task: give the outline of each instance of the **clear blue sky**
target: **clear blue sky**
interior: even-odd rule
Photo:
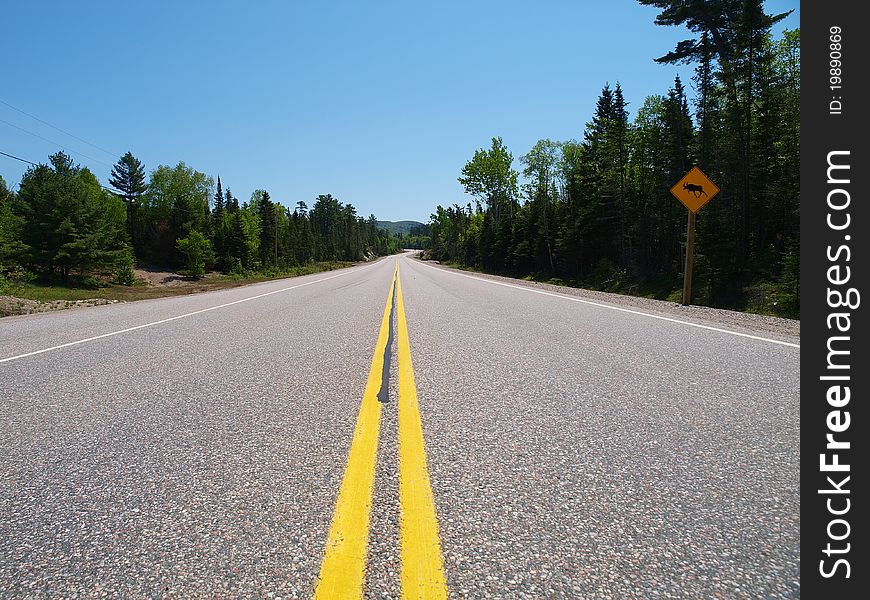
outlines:
[[[427,220],[436,205],[469,202],[456,180],[464,163],[493,136],[501,136],[517,159],[539,139],[580,139],[604,82],[621,82],[632,117],[647,95],[666,92],[678,72],[686,83],[691,78],[691,66],[656,65],[653,61],[689,35],[685,29],[653,25],[657,10],[629,0],[596,1],[478,2],[469,0],[429,2],[166,2],[8,2],[3,9],[0,99],[107,151],[97,149],[0,104],[0,119],[91,157],[71,154],[106,183],[111,166],[121,154],[130,149],[148,168],[180,161],[220,179],[244,200],[257,188],[267,189],[274,199],[288,206],[326,192],[354,205],[363,217],[373,213],[381,220]],[[59,148],[0,121],[0,150],[38,162]],[[799,27],[798,0],[768,0],[767,12],[796,11],[776,29]],[[27,166],[0,155],[0,173],[11,187],[18,182]]]

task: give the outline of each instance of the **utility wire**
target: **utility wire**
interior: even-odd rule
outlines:
[[[114,157],[119,155],[94,144],[62,129],[38,117],[12,105],[0,98],[0,103],[43,124],[48,126],[60,132],[107,154]]]
[[[0,151],[0,155],[3,155],[8,157],[37,167],[42,166],[38,163],[33,162],[23,158],[7,153],[3,151]],[[112,193],[116,195],[124,196],[123,192],[121,192],[110,187],[104,186],[100,184],[101,188]]]
[[[3,155],[14,159],[31,165],[34,166],[39,166],[38,164],[22,158],[7,153],[2,151],[0,151],[0,155]]]
[[[35,166],[40,166],[39,164],[17,156],[1,151],[0,154],[19,161]],[[114,194],[122,197],[126,197],[124,193],[110,187],[100,185],[101,188]],[[195,214],[198,212],[189,209],[178,207],[177,206],[172,209],[188,213]]]
[[[101,164],[112,169],[112,165],[109,164],[80,152],[69,149],[57,142],[44,137],[0,118],[0,122],[10,126],[61,148],[62,149],[72,153],[77,154],[87,159]]]

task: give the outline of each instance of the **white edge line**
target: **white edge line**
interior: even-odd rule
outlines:
[[[347,271],[316,280],[287,287],[223,304],[147,323],[124,329],[54,346],[18,355],[0,359],[0,363],[10,362],[15,360],[93,341],[157,325],[238,304],[321,282],[332,279],[365,269],[374,264],[355,271],[351,266]]]
[[[531,288],[492,280],[461,273],[449,268],[438,268],[421,261],[416,261],[426,267],[479,281],[539,294],[613,310],[652,318],[732,335],[771,343],[800,349],[800,345],[779,340],[732,331],[682,320],[648,313],[641,311],[619,307],[611,305]]]

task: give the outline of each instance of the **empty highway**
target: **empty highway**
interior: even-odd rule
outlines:
[[[294,597],[643,598],[790,598],[799,596],[799,338],[729,321],[675,315],[432,266],[406,254],[347,269],[202,294],[1,319],[0,341],[0,597],[254,598]]]

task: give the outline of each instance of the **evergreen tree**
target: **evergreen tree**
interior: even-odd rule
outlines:
[[[126,204],[127,216],[127,229],[134,249],[137,253],[141,252],[141,242],[137,233],[137,211],[141,197],[147,189],[146,177],[143,163],[128,151],[118,161],[113,167],[109,180],[110,185],[120,192],[120,196]]]
[[[614,93],[606,83],[597,101],[592,121],[588,125],[584,136],[586,157],[589,161],[591,179],[590,183],[595,199],[592,208],[595,214],[596,227],[598,231],[593,253],[601,259],[615,264],[619,259],[622,239],[621,218],[619,163],[618,135],[616,133],[620,126],[624,106],[618,108],[614,102]]]
[[[295,260],[296,264],[306,264],[314,259],[315,253],[315,244],[310,221],[308,217],[308,209],[307,204],[303,201],[299,201],[292,215],[296,237],[293,244]]]
[[[674,87],[669,90],[665,105],[665,112],[666,142],[668,161],[668,176],[672,181],[676,181],[686,173],[694,162],[689,155],[693,139],[693,126],[684,87],[679,76],[675,76]]]
[[[620,83],[617,82],[613,97],[613,110],[608,134],[614,146],[614,166],[616,170],[618,185],[617,191],[620,202],[624,200],[624,196],[626,192],[626,169],[628,160],[629,126],[627,106]]]
[[[226,257],[226,232],[225,228],[226,214],[225,198],[223,193],[221,180],[218,175],[214,200],[214,205],[212,216],[213,245],[217,269],[227,270]]]
[[[250,267],[250,259],[247,240],[247,234],[242,216],[240,211],[234,211],[230,220],[227,241],[227,269],[231,272],[235,271],[240,272],[246,270]]]
[[[110,273],[129,269],[132,258],[127,241],[125,208],[122,200],[103,189],[90,171],[75,165],[69,156],[61,151],[50,157],[51,166],[41,165],[28,169],[21,181],[19,193],[23,219],[22,240],[29,248],[26,259],[36,268],[50,274],[56,274],[66,280],[72,273],[84,274],[95,271]]]
[[[27,252],[28,248],[22,241],[22,231],[24,223],[23,219],[20,215],[22,208],[16,194],[9,191],[4,180],[0,176],[0,277],[15,267]]]
[[[278,237],[277,206],[271,202],[269,192],[263,191],[258,203],[256,207],[259,218],[260,228],[260,239],[259,246],[261,263],[265,266],[277,266],[278,260]]]

